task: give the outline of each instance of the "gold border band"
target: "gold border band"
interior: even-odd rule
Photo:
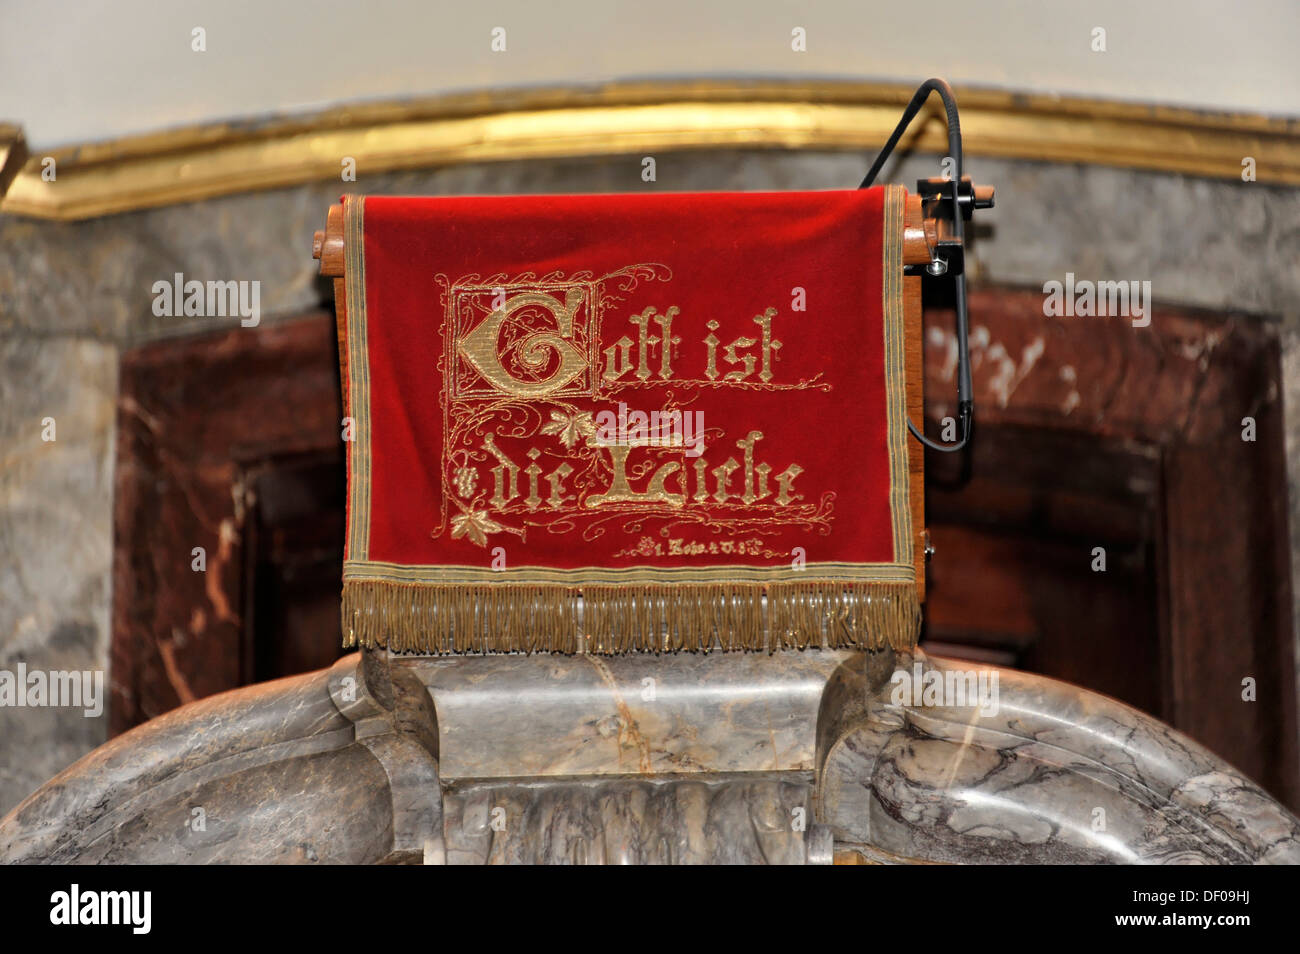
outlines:
[[[353,419],[354,431],[349,453],[347,559],[364,561],[368,556],[371,498],[371,481],[369,365],[365,284],[364,197],[348,196],[344,208],[344,230],[345,276],[347,309],[346,328],[348,347],[348,413]]]
[[[894,582],[915,583],[915,569],[913,565],[854,563],[808,563],[802,571],[783,566],[772,567],[739,565],[664,567],[637,566],[617,568],[591,566],[567,569],[536,566],[521,566],[495,570],[485,567],[453,565],[414,565],[348,560],[344,567],[344,583],[376,581],[413,584],[428,583],[441,585],[478,583],[531,585],[558,584],[580,587],[585,583],[631,584],[755,583],[786,581]]]
[[[890,503],[894,535],[893,550],[895,563],[902,564],[914,569],[908,448],[903,300],[903,242],[905,189],[891,184],[884,189],[881,275],[887,432],[890,479]]]

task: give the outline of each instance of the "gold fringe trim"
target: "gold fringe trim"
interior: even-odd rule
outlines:
[[[342,622],[345,646],[386,647],[391,651],[442,654],[521,652],[590,653],[748,651],[817,648],[911,649],[917,641],[921,609],[912,583],[837,581],[568,586],[561,584],[440,584],[350,580],[343,587]]]

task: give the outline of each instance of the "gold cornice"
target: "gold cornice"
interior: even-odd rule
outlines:
[[[56,220],[74,220],[252,190],[339,178],[341,157],[354,156],[360,177],[389,171],[485,160],[624,154],[718,147],[853,150],[868,154],[885,140],[913,89],[907,85],[828,82],[716,82],[622,84],[578,90],[544,90],[470,94],[407,102],[352,105],[309,116],[245,123],[212,124],[33,154],[0,204],[2,212]],[[1239,180],[1244,156],[1255,157],[1257,182],[1300,185],[1300,121],[1157,106],[967,89],[958,91],[966,150],[969,155],[1092,163]],[[917,149],[936,152],[946,148],[938,113],[911,138]],[[56,158],[57,180],[42,181],[40,163],[45,154]]]
[[[9,187],[28,160],[28,155],[22,131],[17,125],[0,123],[0,197],[4,196]]]

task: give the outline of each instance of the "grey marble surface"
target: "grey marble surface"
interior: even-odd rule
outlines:
[[[452,785],[445,795],[448,864],[797,864],[830,862],[830,853],[816,844],[830,833],[811,822],[812,773],[757,773],[727,776],[709,773],[688,778],[640,778],[475,782]]]
[[[887,691],[875,690],[860,717],[840,733],[823,766],[821,809],[838,840],[869,845],[900,856],[951,862],[1030,862],[1034,861],[1140,863],[1300,863],[1300,821],[1220,759],[1168,726],[1113,700],[1059,682],[1009,670],[999,670],[999,705],[996,714],[969,708],[894,705]],[[970,664],[930,659],[917,652],[923,669],[966,671]]]
[[[345,190],[370,194],[482,194],[825,189],[855,187],[870,161],[852,153],[720,150],[677,153],[659,157],[657,182],[642,182],[640,156],[481,163],[363,177],[355,183],[322,183],[251,193],[71,223],[52,223],[0,215],[0,336],[80,337],[126,345],[156,338],[232,327],[235,319],[172,319],[153,316],[151,284],[180,270],[186,277],[261,280],[263,312],[270,320],[318,304],[326,292],[311,256],[312,233],[323,226],[325,209]],[[973,251],[976,278],[1000,283],[1037,285],[1066,273],[1151,280],[1156,301],[1253,312],[1295,326],[1300,320],[1300,275],[1293,265],[1300,253],[1300,189],[1094,166],[975,157],[968,160],[965,171],[997,188],[997,207],[976,230]],[[904,182],[937,174],[937,157],[919,154],[887,165],[880,180]]]
[[[436,659],[391,659],[381,650],[345,657],[327,671],[242,689],[183,707],[106,744],[61,773],[0,821],[0,862],[539,863],[819,863],[855,854],[872,863],[1300,863],[1300,821],[1236,771],[1176,731],[1115,701],[1042,677],[999,669],[995,705],[980,707],[952,697],[900,699],[895,694],[897,673],[976,673],[965,665],[914,655],[810,651],[729,657],[664,656],[656,668],[660,699],[672,700],[673,719],[626,706],[626,688],[638,685],[645,657],[607,657],[608,676],[591,683],[565,669],[585,660],[545,655],[486,657],[451,680]],[[697,734],[712,739],[687,766],[635,757],[582,731],[556,736],[557,725],[594,726],[612,706],[626,721],[621,731],[664,753]],[[771,750],[755,744],[754,712],[787,712],[784,730],[794,750],[812,753],[811,768],[773,768]],[[497,726],[469,733],[456,723],[468,712],[481,721],[483,684],[491,684]],[[545,749],[544,770],[515,771],[521,750]],[[705,673],[702,663],[742,657],[748,664]],[[813,706],[807,696],[815,672],[820,682]],[[493,751],[511,736],[511,754]],[[546,718],[528,718],[539,701]]]
[[[310,256],[311,236],[345,185],[326,182],[125,214],[79,223],[48,223],[0,215],[0,456],[0,669],[24,659],[47,668],[105,669],[107,658],[116,364],[121,349],[156,339],[236,326],[233,319],[170,319],[153,316],[151,284],[179,271],[192,278],[261,281],[264,323],[316,306],[328,296]],[[997,187],[998,205],[974,238],[971,263],[974,279],[1037,286],[1064,273],[1150,280],[1159,302],[1251,311],[1283,329],[1295,591],[1300,588],[1300,415],[1300,239],[1300,190],[1079,165],[972,158],[967,170]],[[843,153],[703,151],[660,155],[657,183],[642,183],[639,156],[487,163],[366,177],[346,188],[373,193],[437,194],[843,188],[858,182],[867,157]],[[102,724],[57,710],[0,709],[0,812],[13,806],[45,778],[104,739]],[[905,182],[934,173],[935,159],[921,155],[886,170],[884,177]],[[59,419],[59,445],[38,447],[41,417]]]
[[[749,653],[682,654],[671,658],[646,654],[606,657],[592,655],[424,657],[398,658],[394,663],[415,673],[427,687],[437,707],[442,750],[441,773],[445,779],[599,775],[812,771],[816,741],[807,728],[814,724],[826,679],[847,655],[836,651],[787,654],[777,670],[766,655]]]
[[[117,386],[117,352],[110,344],[79,338],[0,337],[0,669],[14,674],[21,663],[30,670],[101,673],[106,697],[111,575],[113,423]],[[106,739],[108,715],[88,716],[83,707],[0,707],[0,811],[6,810],[62,768]],[[44,440],[47,418],[53,419],[53,441]]]

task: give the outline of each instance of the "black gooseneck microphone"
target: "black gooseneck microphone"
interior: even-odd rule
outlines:
[[[957,105],[951,87],[944,79],[931,78],[921,85],[911,99],[894,131],[876,158],[859,188],[867,188],[872,184],[904,133],[931,93],[938,92],[945,110],[949,153],[955,165],[951,189],[953,238],[964,247],[964,222],[966,215],[961,207],[961,194],[963,178],[962,143]],[[961,431],[959,439],[955,444],[940,444],[927,438],[909,418],[908,429],[925,446],[937,451],[954,452],[963,449],[970,440],[973,426],[973,394],[969,355],[967,294],[963,267],[955,276],[956,332],[958,351],[958,414]],[[972,194],[969,205],[974,208],[975,200]]]

